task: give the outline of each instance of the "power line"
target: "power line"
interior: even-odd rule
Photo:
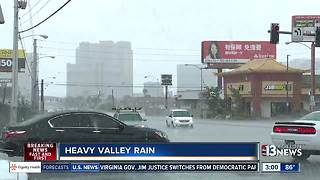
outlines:
[[[117,88],[126,88],[130,87],[135,88],[141,88],[145,87],[150,88],[163,88],[163,86],[146,86],[137,84],[135,85],[116,85],[98,84],[94,84],[76,83],[54,83],[49,85],[63,86],[67,86],[82,87],[100,87]],[[199,86],[171,86],[168,88],[191,88],[198,89],[200,88],[200,84]]]
[[[149,59],[145,58],[145,59],[136,58],[131,59],[134,61],[147,61],[151,62],[160,61],[164,63],[173,62],[181,63],[185,64],[185,62],[194,62],[198,60],[192,59],[181,59],[183,60],[175,59]],[[105,61],[101,61],[100,63],[107,63],[109,61],[121,61],[128,62],[132,60],[117,58],[105,58]],[[73,59],[77,56],[56,54],[53,56],[58,57],[63,57],[71,59]],[[86,57],[81,57],[87,59],[92,59],[92,57],[88,56]],[[100,64],[98,63],[92,63],[95,64]],[[90,61],[86,61],[89,63],[90,63]],[[42,55],[44,54],[39,54]]]
[[[178,49],[174,48],[176,49],[168,48],[151,48],[141,47],[137,47],[139,48],[134,48],[132,49],[147,50],[152,50],[169,51],[195,51],[199,52],[202,50],[190,49]],[[62,44],[79,45],[81,42],[80,43],[74,42],[59,41],[45,40],[46,42],[51,43]],[[103,45],[103,47],[114,47],[113,45],[107,46]],[[129,47],[116,47],[119,48],[126,48],[126,49]]]
[[[141,55],[145,55],[162,56],[195,56],[199,57],[199,54],[168,54],[162,53],[164,54],[160,54],[152,53],[154,54],[144,53],[136,53],[130,52],[126,53],[113,51],[93,50],[82,50],[79,52],[85,52],[99,54],[121,54],[127,54],[132,55],[130,54]],[[65,51],[75,51],[75,49],[61,48],[52,47],[44,46],[39,46],[39,48],[47,49],[51,49]]]
[[[27,12],[18,18],[22,18],[23,17],[32,11],[32,9],[38,5],[41,1],[42,0],[38,0],[35,4],[36,5],[34,5],[30,8],[29,8],[28,12]],[[30,4],[29,2],[28,4]]]
[[[36,27],[40,25],[46,21],[57,13],[63,8],[70,2],[72,1],[70,0],[68,0],[64,5],[59,8],[53,13],[42,21],[37,24],[36,25],[25,30],[18,32],[21,33],[22,33],[30,30],[35,28]]]
[[[26,55],[24,50],[23,50],[23,54],[24,58],[26,61],[27,67],[29,74],[29,75],[31,78],[32,80],[33,78],[31,75],[31,71],[29,65],[28,59]],[[23,41],[19,35],[19,38],[20,42],[22,49],[25,49],[24,48]]]
[[[38,11],[37,11],[28,19],[23,22],[22,21],[22,25],[29,21],[30,19],[34,17],[48,4],[51,0],[47,0],[45,4],[43,6],[38,9]],[[30,10],[29,12],[31,12]]]

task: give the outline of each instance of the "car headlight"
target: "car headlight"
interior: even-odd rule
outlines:
[[[162,138],[164,138],[168,139],[168,135],[166,133],[159,131],[155,131],[155,134]]]

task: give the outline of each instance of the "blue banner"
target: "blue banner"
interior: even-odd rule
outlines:
[[[41,172],[69,172],[71,169],[71,167],[69,163],[65,163],[61,164],[60,163],[54,164],[42,163],[41,166]]]
[[[70,171],[73,172],[100,172],[100,164],[98,163],[71,163],[70,166]]]
[[[300,164],[298,163],[281,163],[281,170],[279,171],[284,172],[300,172]]]
[[[239,160],[239,161],[244,160],[246,161],[251,160],[255,161],[258,160],[258,143],[170,143],[166,144],[59,144],[59,154],[60,160],[228,160],[232,161]],[[100,157],[98,158],[92,158],[94,157]]]

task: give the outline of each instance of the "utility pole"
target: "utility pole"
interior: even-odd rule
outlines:
[[[112,88],[112,101],[113,107],[115,107],[114,96],[114,92]]]
[[[289,86],[288,83],[288,79],[287,77],[286,86],[286,102],[287,112],[289,115],[289,101],[288,92],[289,88],[288,90]],[[289,56],[291,55],[287,55],[287,59],[285,60],[287,60],[286,65],[287,76],[288,76],[289,64]]]
[[[165,109],[169,108],[168,107],[168,101],[167,103],[168,97],[168,85],[166,85],[165,88]]]
[[[3,92],[3,96],[2,103],[5,104],[6,95],[6,91],[7,83],[3,83],[4,88]]]
[[[12,93],[10,115],[10,123],[14,124],[15,123],[17,122],[17,118],[18,98],[18,53],[18,32],[19,34],[18,27],[18,8],[19,8],[18,4],[18,0],[14,0],[14,14],[13,33],[13,43],[12,62],[13,60],[12,67]]]
[[[44,81],[45,80],[41,79],[41,113],[44,113]]]
[[[316,88],[315,73],[315,44],[316,43],[312,42],[311,47],[311,76],[312,84],[310,100],[310,109],[312,113],[315,109],[315,92]]]
[[[37,67],[37,60],[38,62],[37,53],[37,39],[34,39],[33,46],[33,54],[32,71],[32,81],[31,96],[32,94],[31,101],[32,107],[35,112],[38,112],[39,110],[39,101],[38,96],[39,98],[38,88],[39,90],[38,84]]]

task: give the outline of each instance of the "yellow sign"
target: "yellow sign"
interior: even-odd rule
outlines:
[[[227,95],[232,95],[231,89],[233,88],[240,91],[238,92],[242,95],[251,95],[251,83],[249,82],[240,82],[238,83],[227,83]]]
[[[11,49],[0,49],[0,59],[3,58],[3,59],[6,58],[12,58],[12,54],[13,50]],[[18,58],[23,59],[24,59],[26,58],[26,54],[24,50],[20,49],[19,51],[18,49]]]
[[[288,89],[288,94],[291,95],[292,95],[293,91],[293,82],[291,81],[288,82],[288,86],[286,81],[262,81],[262,95],[286,95]]]

